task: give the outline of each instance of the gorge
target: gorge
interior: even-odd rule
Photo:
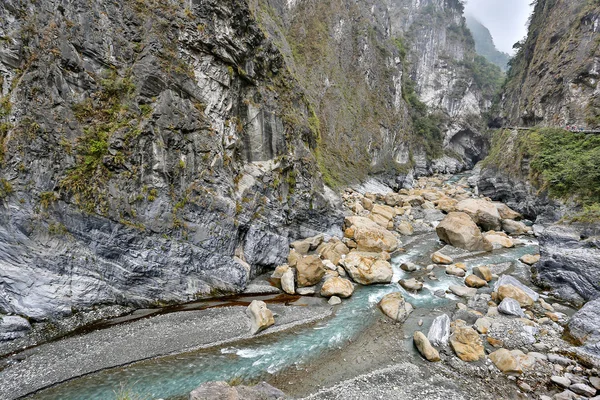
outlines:
[[[127,0],[123,2],[70,0],[7,0],[0,4],[0,377],[0,398],[80,399],[185,398],[203,383],[199,398],[281,398],[556,398],[594,398],[599,387],[600,297],[600,135],[567,133],[566,126],[599,129],[600,4],[593,0],[536,0],[527,38],[517,44],[506,74],[477,52],[460,0]],[[432,346],[442,362],[430,363],[413,346],[413,332],[427,333],[446,314],[453,339]],[[253,336],[245,309],[254,301],[265,301],[275,324]],[[475,361],[462,357],[464,347],[478,354]],[[527,300],[515,306],[504,298]]]

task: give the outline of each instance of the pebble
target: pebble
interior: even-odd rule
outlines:
[[[527,392],[525,393],[531,392],[532,389],[530,385],[523,381],[519,381],[517,384],[517,385],[523,392]]]
[[[337,305],[342,303],[341,299],[340,298],[336,296],[332,296],[329,300],[328,303],[331,305]]]
[[[565,367],[570,366],[574,363],[574,361],[564,357],[559,356],[555,354],[548,354],[548,361],[554,364],[558,364]]]

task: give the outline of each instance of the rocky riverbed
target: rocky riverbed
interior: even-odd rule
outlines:
[[[205,383],[196,393],[201,398],[210,392],[217,398],[233,391],[243,398],[252,398],[248,388],[233,389],[227,384],[214,385],[211,381],[252,384],[265,379],[270,384],[256,388],[269,398],[289,397],[315,399],[377,399],[382,398],[457,399],[494,398],[578,399],[595,398],[598,389],[598,344],[600,340],[597,306],[593,301],[579,312],[559,297],[561,291],[543,290],[532,284],[541,263],[548,263],[543,247],[541,257],[536,237],[558,228],[535,225],[505,205],[477,195],[464,178],[432,177],[418,179],[413,189],[394,192],[382,186],[378,193],[349,189],[343,195],[346,214],[343,238],[320,235],[291,243],[288,263],[250,285],[249,292],[275,294],[247,297],[226,307],[185,310],[136,318],[112,326],[13,353],[2,361],[0,398],[17,398],[66,380],[104,370],[37,393],[32,399],[113,398],[120,385],[149,398],[186,398],[195,386]],[[588,261],[597,255],[589,244],[582,253]],[[267,304],[253,304],[254,312],[244,312],[251,300],[267,300]],[[285,304],[273,302],[278,293],[287,293]],[[20,336],[26,335],[27,326],[14,331]]]

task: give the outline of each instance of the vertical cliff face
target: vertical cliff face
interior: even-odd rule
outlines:
[[[400,186],[407,174],[458,169],[479,159],[483,143],[471,116],[488,107],[487,87],[478,72],[473,46],[465,30],[459,1],[351,1],[347,0],[249,1],[197,0],[183,1],[131,0],[112,2],[7,0],[0,5],[0,310],[41,318],[64,315],[97,304],[123,303],[141,305],[184,301],[215,292],[242,290],[253,275],[285,261],[289,240],[321,231],[337,234],[341,223],[334,193],[324,185],[341,186],[379,173]]]
[[[597,1],[538,0],[532,16],[527,39],[519,45],[518,53],[511,62],[511,67],[501,104],[501,114],[498,122],[514,126],[531,126],[535,125],[564,127],[568,125],[575,125],[582,128],[598,128],[600,124],[600,89],[598,85],[600,66],[600,6]]]

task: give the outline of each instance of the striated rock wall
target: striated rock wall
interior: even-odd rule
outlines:
[[[510,70],[500,106],[500,113],[497,123],[507,126],[531,126],[536,125],[564,127],[568,125],[575,125],[582,128],[600,128],[600,87],[598,83],[600,76],[600,48],[598,40],[600,27],[600,5],[596,2],[584,0],[538,0],[535,6],[526,41],[518,44],[518,53],[510,63]]]
[[[36,319],[66,315],[79,309],[101,304],[151,305],[187,301],[203,295],[241,291],[255,274],[284,262],[290,240],[323,232],[340,235],[341,219],[337,196],[323,182],[334,186],[362,180],[369,174],[380,174],[396,185],[403,184],[407,175],[462,169],[480,158],[485,145],[471,117],[488,107],[487,86],[469,77],[473,46],[465,32],[461,3],[454,0],[409,1],[217,0],[33,1],[6,0],[0,6],[0,313],[19,313]],[[445,117],[432,122],[415,93],[433,110]]]

